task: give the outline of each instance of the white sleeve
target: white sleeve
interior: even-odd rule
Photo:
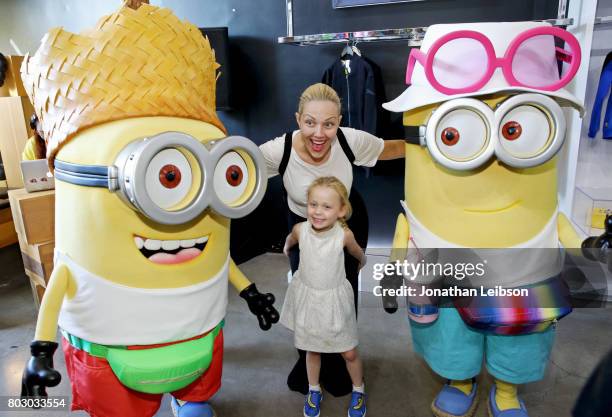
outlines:
[[[275,176],[279,174],[278,169],[283,156],[285,136],[282,136],[266,142],[259,146],[259,148],[263,154],[265,161],[267,170],[268,178]]]
[[[354,165],[371,167],[375,165],[379,156],[382,152],[384,147],[384,141],[381,139],[367,132],[350,128],[342,128],[342,130],[345,134],[348,144],[352,151],[355,157]]]

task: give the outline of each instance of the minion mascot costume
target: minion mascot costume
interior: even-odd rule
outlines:
[[[143,4],[131,5],[101,19],[96,28],[76,35],[58,28],[48,32],[36,54],[24,60],[22,75],[47,140],[47,157],[56,179],[56,240],[54,269],[41,306],[30,358],[24,373],[22,395],[46,396],[46,388],[58,385],[61,376],[53,367],[56,332],[59,323],[68,373],[72,387],[72,410],[83,410],[95,417],[153,416],[159,408],[163,393],[171,393],[173,413],[179,417],[214,416],[208,401],[220,387],[223,350],[223,326],[228,296],[228,278],[246,301],[264,331],[279,319],[272,294],[260,294],[235,265],[229,254],[230,219],[246,215],[260,203],[266,185],[265,164],[257,146],[244,137],[228,137],[215,112],[216,65],[212,48],[196,27],[177,18],[170,10]]]
[[[502,273],[487,275],[480,281],[487,286],[502,285],[507,288],[532,287],[560,274],[559,240],[567,248],[580,248],[580,239],[564,215],[557,210],[557,155],[564,141],[566,123],[561,106],[573,106],[581,111],[582,104],[563,88],[574,76],[580,64],[580,47],[575,37],[568,32],[541,22],[515,22],[439,25],[429,26],[420,50],[411,50],[406,77],[409,88],[397,98],[383,106],[389,110],[403,113],[407,135],[414,143],[406,143],[405,212],[398,217],[394,241],[393,261],[406,257],[406,248],[508,248],[497,259],[505,268]],[[432,403],[432,412],[439,417],[473,416],[478,402],[476,376],[480,373],[483,360],[495,381],[488,396],[488,412],[491,417],[527,417],[525,405],[517,396],[516,385],[541,380],[554,342],[554,322],[572,308],[560,313],[556,308],[535,308],[535,313],[546,313],[548,321],[532,322],[530,326],[512,326],[512,319],[499,327],[475,326],[469,308],[440,308],[417,299],[409,301],[408,309],[414,348],[434,371],[448,381]],[[388,313],[397,309],[396,299],[384,302]],[[488,311],[498,315],[502,312],[494,307]],[[491,321],[503,321],[508,318],[496,316]],[[540,252],[532,248],[554,248]],[[501,306],[505,297],[498,297]]]

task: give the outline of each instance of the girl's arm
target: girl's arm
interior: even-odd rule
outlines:
[[[283,253],[287,256],[289,256],[289,251],[293,246],[299,242],[299,225],[302,223],[297,223],[299,224],[294,225],[291,232],[287,236],[283,250]]]
[[[357,242],[352,231],[349,229],[345,229],[344,241],[344,245],[349,253],[351,255],[356,258],[359,262],[359,270],[365,265],[367,260],[364,253],[362,249]]]

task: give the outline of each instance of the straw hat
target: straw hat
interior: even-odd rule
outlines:
[[[218,64],[208,41],[193,24],[179,20],[170,10],[145,4],[133,6],[134,0],[129,0],[118,11],[100,19],[95,29],[74,34],[59,28],[52,29],[43,39],[39,48],[33,56],[26,56],[21,69],[24,85],[38,115],[47,144],[47,156],[51,168],[56,154],[76,133],[86,128],[106,122],[134,117],[157,116],[172,116],[199,120],[210,123],[224,131],[224,127],[215,112],[215,87]]]

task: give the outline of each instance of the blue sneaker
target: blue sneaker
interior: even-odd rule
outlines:
[[[496,386],[493,385],[490,392],[488,400],[488,411],[490,417],[528,417],[527,411],[524,404],[522,400],[519,400],[520,408],[516,409],[516,408],[500,411],[497,406],[495,399],[496,390]]]
[[[216,417],[213,409],[208,402],[185,402],[181,401],[179,402],[176,398],[172,397],[171,405],[173,413],[175,417]]]
[[[348,417],[365,417],[366,413],[365,394],[359,392],[353,391],[351,395],[351,399],[350,404],[348,410]]]
[[[306,397],[304,407],[304,417],[319,417],[320,413],[320,403],[322,399],[322,393],[319,391],[310,390]]]
[[[450,385],[450,381],[448,381],[433,401],[431,407],[433,414],[437,417],[471,417],[476,410],[478,400],[477,397],[477,384],[474,380],[472,383],[472,389],[469,395],[464,394],[462,391]]]

